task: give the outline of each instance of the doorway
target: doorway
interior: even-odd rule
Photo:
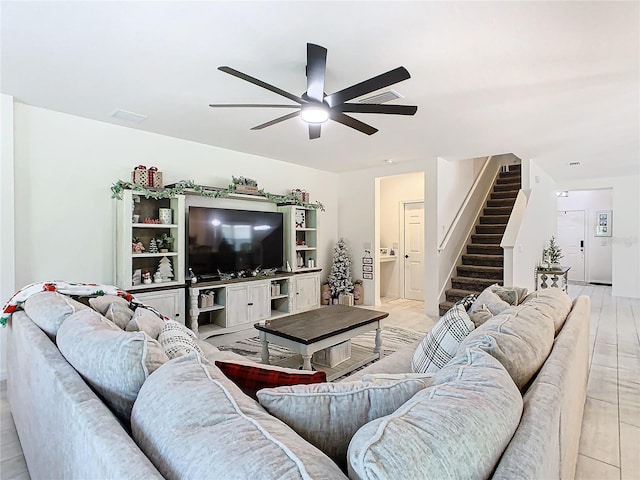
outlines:
[[[403,298],[413,300],[424,300],[424,202],[403,202],[403,249],[402,253],[403,271]]]
[[[561,260],[562,265],[571,268],[568,273],[568,278],[570,281],[585,282],[585,234],[586,230],[584,209],[574,211],[557,211],[557,243],[562,247],[564,257]]]

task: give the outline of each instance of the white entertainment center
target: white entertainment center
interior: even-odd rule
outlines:
[[[191,283],[185,274],[187,270],[187,234],[186,229],[188,202],[183,194],[165,199],[146,198],[131,190],[123,190],[121,200],[117,200],[117,212],[116,283],[141,301],[152,306],[165,315],[187,325],[202,339],[234,333],[252,328],[255,323],[320,307],[320,291],[321,271],[318,260],[317,238],[318,213],[315,208],[293,205],[278,205],[277,211],[283,213],[284,245],[284,268],[289,267],[291,271],[253,277]],[[173,277],[160,282],[139,283],[134,274],[137,270],[155,272],[162,258],[169,259]],[[151,239],[163,235],[170,238],[168,251],[154,253],[148,252]],[[233,193],[232,199],[241,201],[242,209],[251,210],[251,201],[265,202],[263,198]],[[150,223],[160,218],[159,209],[171,209],[171,223]],[[134,253],[132,246],[134,238],[141,242],[146,251]]]

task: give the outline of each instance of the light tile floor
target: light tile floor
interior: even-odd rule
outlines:
[[[574,298],[583,294],[591,297],[590,360],[590,372],[576,475],[576,479],[616,480],[640,479],[640,299],[611,297],[611,287],[588,285],[569,285],[569,295]],[[1,480],[30,479],[7,401],[6,385],[3,381],[0,390],[0,476]],[[422,302],[403,300],[392,300],[375,308],[391,312],[385,323],[424,332],[430,329],[436,321],[424,315]]]

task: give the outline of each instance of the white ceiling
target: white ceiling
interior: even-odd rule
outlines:
[[[1,1],[2,32],[1,91],[27,104],[335,172],[379,166],[384,159],[433,161],[437,157],[454,160],[508,152],[538,161],[558,179],[637,174],[640,163],[640,2],[269,2],[151,2],[29,1]],[[309,141],[304,123],[296,118],[256,132],[248,129],[289,112],[279,109],[211,109],[209,103],[289,103],[279,96],[217,70],[218,66],[227,65],[298,95],[305,91],[306,41],[328,48],[327,94],[403,65],[413,77],[392,87],[406,98],[393,102],[418,105],[416,116],[352,114],[380,130],[371,137],[334,122],[323,125],[321,139]],[[146,115],[148,119],[138,125],[108,116],[117,108]],[[581,162],[579,167],[568,167],[569,162]]]

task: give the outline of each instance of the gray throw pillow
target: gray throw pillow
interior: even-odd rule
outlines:
[[[44,331],[54,341],[60,326],[69,316],[79,311],[88,309],[88,307],[78,302],[67,296],[54,291],[44,291],[35,294],[28,298],[23,306],[24,310],[34,323]]]

